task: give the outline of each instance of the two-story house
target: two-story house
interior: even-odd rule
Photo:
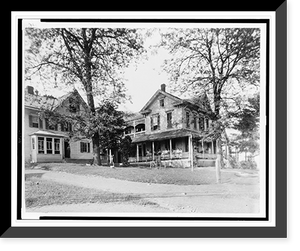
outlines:
[[[69,137],[69,133],[72,129],[73,124],[69,123],[51,125],[46,119],[42,119],[37,115],[41,109],[48,109],[50,108],[62,114],[76,113],[83,111],[87,111],[88,107],[76,89],[59,98],[55,98],[51,96],[47,95],[42,96],[30,86],[27,86],[25,90],[24,101],[24,150],[25,162],[60,162],[64,159],[92,159],[92,143],[90,139],[73,140]]]
[[[189,167],[195,164],[201,166],[212,165],[216,156],[216,143],[215,139],[210,139],[203,136],[210,126],[212,122],[208,119],[207,112],[210,108],[208,100],[206,95],[197,100],[187,99],[182,99],[166,92],[166,85],[162,84],[160,89],[156,92],[140,111],[138,114],[127,119],[128,126],[125,130],[124,135],[130,135],[134,146],[133,153],[129,160],[131,162],[144,162],[155,159],[160,152],[162,161],[168,165],[175,166]]]

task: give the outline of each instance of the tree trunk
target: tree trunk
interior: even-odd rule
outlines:
[[[92,138],[93,148],[93,165],[101,165],[100,151],[99,140],[99,136],[98,131],[97,134],[96,132]]]
[[[219,139],[218,138],[216,142],[217,150],[217,156],[215,165],[216,171],[216,182],[219,183],[220,183],[221,179],[221,173],[220,168],[221,170],[223,160],[222,155],[222,149],[221,140]]]

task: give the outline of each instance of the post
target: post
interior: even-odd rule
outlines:
[[[204,141],[203,138],[201,144],[202,142],[202,157],[204,160]]]
[[[221,165],[221,161],[220,156],[222,153],[221,154],[222,148],[221,150],[219,139],[216,140],[217,152],[217,157],[215,162],[216,176],[216,183],[220,183],[221,179],[221,171],[220,173]]]
[[[136,148],[136,156],[137,154],[136,159],[138,163],[139,160],[139,147],[137,143]]]
[[[109,167],[111,165],[112,159],[111,149],[109,149]]]
[[[214,154],[214,144],[212,139],[212,154]]]
[[[194,171],[193,155],[193,150],[192,139],[192,135],[190,135],[189,138],[189,152],[191,164],[191,170]]]
[[[152,143],[152,160],[154,160],[154,140]]]
[[[169,140],[170,144],[170,159],[172,159],[172,139]]]

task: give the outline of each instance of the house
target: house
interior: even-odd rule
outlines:
[[[51,109],[62,114],[75,114],[83,111],[87,111],[88,107],[76,89],[59,98],[55,98],[51,96],[47,95],[42,96],[37,93],[32,86],[27,86],[25,90],[24,101],[24,148],[25,162],[60,162],[66,159],[75,159],[88,160],[93,158],[92,153],[92,140],[84,138],[79,140],[72,140],[69,136],[70,131],[72,131],[72,124],[68,123],[52,125],[49,124],[47,119],[41,119],[38,114],[41,109]]]
[[[126,119],[127,126],[124,132],[124,136],[129,135],[132,139],[133,146],[132,155],[128,161],[132,163],[140,163],[154,160],[160,155],[163,164],[171,166],[190,167],[194,165],[203,166],[207,166],[214,165],[214,160],[216,157],[216,140],[203,136],[212,124],[207,115],[208,111],[211,109],[206,94],[198,99],[182,99],[166,92],[166,85],[162,84],[161,86],[144,106],[139,113]]]

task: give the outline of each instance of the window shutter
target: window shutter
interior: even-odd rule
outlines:
[[[45,119],[45,129],[49,129],[49,124],[48,119]]]
[[[157,126],[159,130],[160,128],[160,115],[157,115]]]
[[[87,143],[87,151],[89,154],[90,150],[90,143]]]
[[[153,130],[153,119],[154,118],[150,117],[151,123],[151,130]]]
[[[39,119],[39,128],[42,129],[43,129],[43,121],[40,117]]]
[[[83,142],[80,142],[80,151],[82,154],[83,150]]]
[[[29,127],[32,127],[32,115],[29,115]]]

